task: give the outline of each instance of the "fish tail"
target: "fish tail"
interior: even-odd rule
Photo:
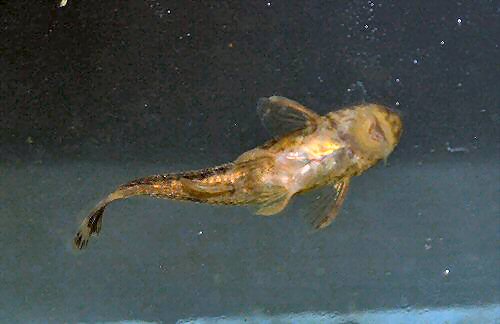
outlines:
[[[91,236],[99,234],[102,226],[102,219],[105,209],[111,202],[115,200],[127,198],[125,194],[119,190],[117,190],[111,194],[99,203],[92,211],[82,222],[77,232],[74,237],[73,241],[73,245],[75,249],[82,249],[86,247]]]
[[[94,209],[84,220],[81,224],[77,232],[74,237],[73,241],[73,245],[75,249],[82,249],[87,246],[89,240],[92,234],[99,234],[102,224],[102,219],[103,213],[107,205],[103,205],[98,208]]]
[[[73,244],[74,248],[79,250],[86,247],[91,236],[99,234],[102,226],[102,222],[103,214],[106,208],[111,202],[135,196],[145,195],[160,198],[201,202],[216,203],[228,203],[229,200],[228,195],[232,188],[228,186],[224,183],[224,176],[234,165],[229,163],[220,166],[204,169],[185,172],[156,175],[136,179],[120,186],[99,203],[83,221],[73,239]],[[216,179],[222,179],[218,182],[203,182],[209,178]]]

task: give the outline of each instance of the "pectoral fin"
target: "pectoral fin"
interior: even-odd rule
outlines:
[[[314,215],[312,218],[312,224],[315,229],[321,229],[326,227],[331,224],[338,214],[341,208],[347,194],[350,182],[350,178],[346,178],[341,181],[337,182],[332,186],[328,188],[324,188],[329,190],[318,198],[318,205],[314,209]]]
[[[310,125],[317,125],[321,117],[313,111],[309,109],[297,102],[280,96],[271,96],[273,97],[259,99],[257,107],[257,112],[263,124],[270,133],[274,136],[280,136],[298,129],[304,128]]]

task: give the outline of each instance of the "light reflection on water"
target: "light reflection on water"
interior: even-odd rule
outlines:
[[[500,323],[500,306],[499,304],[477,307],[464,307],[411,309],[371,311],[346,314],[311,312],[307,312],[295,314],[270,315],[260,314],[254,314],[246,316],[235,316],[178,320],[178,323],[216,324],[259,323],[330,323],[334,324],[357,323],[383,324],[388,323],[396,324],[440,323],[481,323],[485,324],[494,323]]]

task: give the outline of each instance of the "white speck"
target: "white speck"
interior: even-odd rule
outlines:
[[[186,36],[189,37],[192,35],[190,33],[186,33]]]
[[[203,233],[203,231],[199,231],[198,234],[198,235],[202,235]]]
[[[399,106],[400,105],[399,101],[396,101],[395,105],[396,103],[396,106]]]
[[[460,18],[457,19],[457,24],[460,25],[462,24],[462,19]]]
[[[267,2],[268,3],[266,4],[269,8],[271,6],[271,2]]]
[[[451,271],[447,268],[443,271],[442,275],[443,273],[443,276],[448,276],[450,272]]]
[[[400,81],[399,77],[398,79],[397,77],[395,80],[396,83],[399,83]]]
[[[486,112],[486,109],[481,109],[480,112],[482,113]]]
[[[145,105],[144,103],[144,107],[147,108],[148,106],[147,102]]]
[[[446,145],[447,147],[447,151],[453,153],[459,152],[463,152],[465,153],[469,151],[466,147],[451,147],[449,143],[447,141]]]
[[[413,62],[413,64],[418,64],[418,60],[416,59],[414,59]]]
[[[440,43],[443,47],[445,45],[445,41],[443,40],[442,39]]]
[[[167,14],[171,14],[171,10],[169,8],[167,11]]]
[[[425,250],[430,250],[432,248],[431,241],[432,243],[432,238],[428,237],[427,239],[426,237],[426,243],[424,245]]]
[[[365,29],[368,29],[369,27],[366,23],[364,26]]]
[[[460,81],[458,84],[457,82],[457,87],[462,87],[462,83]]]
[[[182,40],[183,38],[183,36],[179,36],[179,39]]]
[[[323,82],[323,78],[322,80],[321,76],[318,76],[317,78],[319,82]]]

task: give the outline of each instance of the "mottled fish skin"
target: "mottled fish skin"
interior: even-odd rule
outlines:
[[[333,199],[335,204],[325,216],[317,218],[313,225],[317,228],[326,227],[336,216],[345,198],[351,177],[359,175],[382,159],[386,159],[398,143],[402,132],[402,123],[399,114],[383,106],[374,104],[365,104],[346,108],[320,116],[296,102],[283,97],[262,98],[259,104],[265,104],[266,114],[272,114],[273,109],[288,109],[305,118],[303,127],[292,131],[278,138],[274,138],[263,145],[242,154],[233,162],[210,168],[198,170],[149,176],[134,180],[120,186],[99,203],[83,221],[73,241],[75,248],[81,249],[87,245],[90,237],[100,232],[103,213],[107,205],[114,201],[140,195],[212,204],[237,205],[254,205],[258,206],[257,215],[273,215],[283,210],[294,195],[320,187],[330,185],[336,193]]]

